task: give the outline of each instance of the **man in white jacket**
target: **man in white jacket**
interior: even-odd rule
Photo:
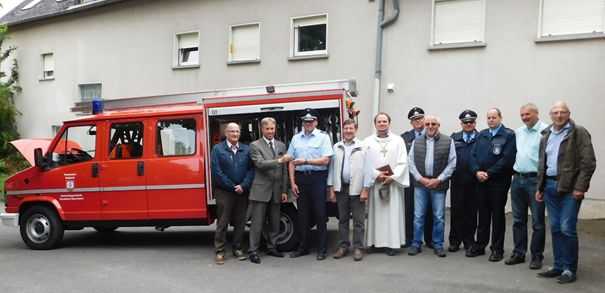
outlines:
[[[363,247],[365,211],[365,202],[367,198],[361,198],[360,195],[363,187],[364,163],[365,156],[361,141],[356,138],[358,126],[354,120],[349,119],[343,122],[343,140],[337,143],[333,146],[334,156],[330,164],[327,182],[330,201],[337,202],[339,217],[339,234],[338,249],[332,258],[339,259],[344,257],[348,254],[350,245],[349,236],[349,225],[352,213],[354,227],[353,240],[353,245],[354,249],[353,256],[355,261],[360,261],[363,257]]]

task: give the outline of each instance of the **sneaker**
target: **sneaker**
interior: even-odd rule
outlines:
[[[530,263],[529,268],[532,270],[537,270],[542,268],[543,264],[543,258],[541,257],[532,257],[532,259]]]
[[[436,248],[435,250],[434,248],[434,253],[439,257],[446,257],[446,254],[443,248]]]
[[[344,257],[348,254],[348,249],[344,247],[339,247],[336,252],[333,256],[334,259],[340,259]]]
[[[526,257],[515,254],[512,254],[509,259],[508,258],[505,262],[506,265],[514,265],[518,264],[523,263],[525,262],[525,258]]]
[[[233,250],[233,256],[237,258],[238,260],[243,261],[248,259],[248,258],[244,252],[240,249],[237,249]]]
[[[223,252],[217,252],[215,258],[215,263],[218,265],[223,265],[225,262],[225,256]]]
[[[359,248],[355,248],[353,253],[353,257],[354,261],[361,261],[363,258],[363,251]]]
[[[562,273],[562,271],[557,270],[553,268],[550,268],[546,271],[544,271],[537,274],[538,277],[545,278],[552,278],[559,277]]]
[[[419,254],[421,251],[422,250],[418,247],[414,246],[410,246],[408,249],[408,255],[413,256]]]
[[[576,281],[576,275],[572,272],[568,270],[564,270],[558,278],[558,283],[561,284],[565,284],[572,283]]]

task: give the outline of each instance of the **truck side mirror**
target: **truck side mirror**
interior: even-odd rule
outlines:
[[[37,168],[44,169],[46,166],[45,158],[44,157],[41,148],[35,148],[34,151],[34,159],[35,165]]]

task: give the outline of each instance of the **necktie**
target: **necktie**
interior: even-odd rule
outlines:
[[[237,145],[232,145],[231,148],[234,154],[236,154],[238,149]]]
[[[275,158],[276,154],[274,149],[272,141],[270,141],[269,144],[269,146],[272,152],[273,158]]]

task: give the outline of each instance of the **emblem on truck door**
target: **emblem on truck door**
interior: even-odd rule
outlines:
[[[75,182],[76,174],[64,174],[65,180],[65,185],[67,190],[71,192],[75,187]]]

